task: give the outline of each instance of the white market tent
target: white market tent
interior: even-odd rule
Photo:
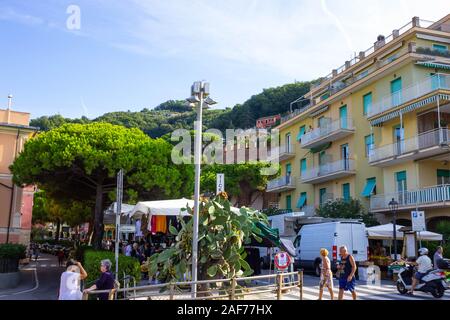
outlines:
[[[382,225],[366,228],[368,235],[368,239],[390,240],[394,239],[393,238],[393,223]],[[428,231],[422,232],[417,232],[417,240],[430,241],[442,241],[442,234],[435,233]],[[405,227],[400,225],[396,225],[396,230],[397,228],[396,234],[398,241],[403,237],[403,232],[399,230]]]
[[[142,215],[154,215],[177,216],[189,216],[189,214],[186,210],[182,212],[181,208],[186,208],[186,205],[193,209],[194,205],[194,200],[183,198],[181,199],[166,200],[152,201],[147,201],[139,202],[134,206],[133,210],[129,212],[129,216],[135,219],[138,219],[142,217]],[[235,211],[239,211],[239,208],[232,207],[231,210]]]

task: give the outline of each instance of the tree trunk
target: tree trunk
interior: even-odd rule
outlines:
[[[57,227],[55,236],[55,240],[58,241],[60,237],[61,229],[61,221],[58,217],[57,222]]]
[[[103,216],[104,216],[102,208],[103,200],[103,188],[102,183],[98,183],[96,189],[96,201],[95,205],[94,224],[94,228],[93,247],[98,250],[101,249],[102,245],[103,234],[104,230],[103,225]]]

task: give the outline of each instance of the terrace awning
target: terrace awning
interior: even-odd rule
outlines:
[[[303,208],[306,203],[307,198],[306,194],[302,194],[298,200],[297,205],[296,207],[299,208]]]
[[[433,62],[421,61],[422,62],[418,62],[415,64],[429,68],[437,69],[450,70],[450,65],[442,63]]]

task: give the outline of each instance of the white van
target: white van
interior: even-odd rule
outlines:
[[[340,221],[338,222],[333,222],[304,225],[300,230],[294,242],[296,250],[295,264],[301,268],[314,270],[318,277],[320,274],[320,265],[321,261],[320,252],[321,247],[327,249],[330,253],[329,257],[332,263],[332,268],[335,269],[338,258],[338,253],[339,247],[345,245],[348,249],[349,253],[353,255],[357,263],[368,260],[368,239],[365,224],[357,221]]]

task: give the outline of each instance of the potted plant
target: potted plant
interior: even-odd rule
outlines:
[[[0,244],[0,273],[13,273],[19,271],[19,261],[24,258],[25,258],[26,254],[26,246],[19,244]]]

